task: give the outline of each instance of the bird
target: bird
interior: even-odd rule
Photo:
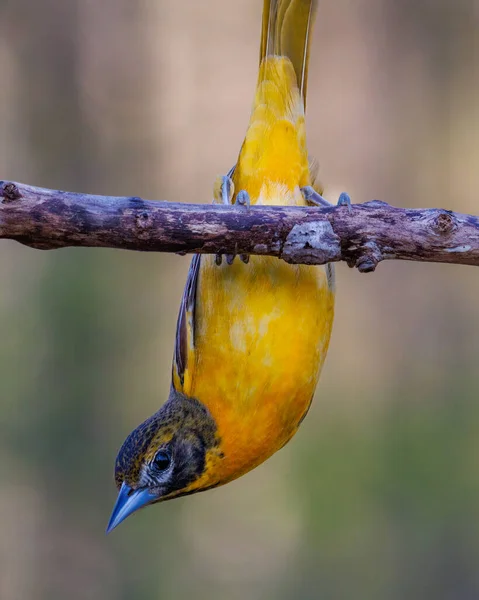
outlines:
[[[214,488],[232,481],[258,466],[282,447],[293,437],[309,410],[329,344],[334,314],[335,283],[333,266],[293,265],[269,256],[198,255],[193,256],[179,310],[169,396],[161,408],[130,433],[118,453],[115,465],[115,480],[119,493],[106,531],[110,531],[133,513],[152,504]],[[246,212],[253,205],[295,205],[325,204],[315,162],[309,158],[306,144],[305,111],[310,46],[317,5],[317,0],[264,0],[258,77],[250,121],[235,166],[214,184],[214,202],[232,205]]]

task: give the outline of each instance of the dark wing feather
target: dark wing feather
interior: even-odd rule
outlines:
[[[192,325],[191,329],[192,343],[194,343],[194,330],[195,314],[196,294],[198,278],[200,267],[200,254],[195,254],[191,262],[181,302],[177,324],[174,358],[174,364],[182,385],[184,381],[184,373],[187,367],[188,347],[188,319]]]
[[[174,357],[174,366],[182,385],[184,382],[184,374],[187,367],[188,349],[188,328],[190,328],[191,342],[194,346],[195,334],[195,317],[196,295],[199,274],[201,261],[199,254],[195,254],[192,259],[189,270],[181,302],[177,324]],[[227,174],[231,178],[237,165],[234,165]]]

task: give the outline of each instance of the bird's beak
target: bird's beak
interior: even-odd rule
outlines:
[[[125,483],[122,483],[119,494],[111,515],[106,532],[107,534],[111,531],[130,515],[145,506],[157,499],[157,497],[149,492],[147,488],[142,488],[134,490]]]

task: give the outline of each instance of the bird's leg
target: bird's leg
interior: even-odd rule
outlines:
[[[214,187],[214,198],[213,203],[227,205],[232,205],[232,201],[234,194],[234,184],[230,175],[232,175],[233,169],[226,176],[219,176],[216,180]],[[248,208],[250,205],[250,200],[248,194],[244,189],[237,194],[235,205]],[[226,254],[226,260],[227,264],[231,265],[236,257],[236,253],[232,254]],[[249,255],[245,254],[239,254],[241,261],[247,264],[249,261]],[[215,258],[216,265],[222,265],[222,255],[218,253]]]
[[[230,205],[232,204],[232,200],[234,193],[234,183],[229,175],[217,176],[214,186],[214,196],[213,203],[217,204]],[[215,262],[218,266],[222,264],[222,254],[218,253],[215,257]],[[235,255],[226,255],[227,264],[232,264]]]
[[[305,201],[309,204],[320,207],[330,207],[333,205],[329,202],[322,196],[311,186],[306,186],[301,188],[301,192]]]
[[[229,174],[227,175],[217,177],[214,184],[213,197],[213,203],[217,204],[230,205],[232,204],[232,200],[234,193],[234,184]]]
[[[251,204],[249,195],[246,190],[242,190],[237,194],[236,201],[237,205],[244,208],[249,209]],[[239,255],[241,261],[246,264],[249,262],[249,255],[244,253]]]
[[[303,197],[307,203],[320,207],[330,207],[335,206],[329,202],[315,190],[310,186],[304,186],[301,190]],[[337,206],[347,206],[349,211],[351,210],[351,201],[350,196],[344,192],[340,194],[337,204]]]

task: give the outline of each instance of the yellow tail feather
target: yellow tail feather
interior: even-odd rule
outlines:
[[[283,56],[289,58],[295,71],[298,87],[304,102],[306,98],[310,40],[310,34],[314,20],[318,0],[264,0],[262,31],[260,51],[260,64],[266,56]]]
[[[242,190],[248,191],[252,203],[275,204],[305,204],[300,187],[311,185],[304,116],[310,39],[310,33],[314,19],[316,0],[265,0],[264,6],[259,73],[255,97],[249,127],[237,163],[233,178],[235,192]]]

